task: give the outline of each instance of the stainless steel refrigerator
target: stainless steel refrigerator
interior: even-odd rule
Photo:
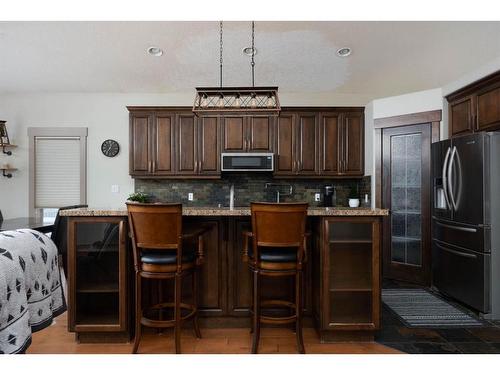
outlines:
[[[432,266],[433,286],[442,293],[458,301],[490,319],[500,319],[500,167],[500,132],[484,132],[450,139],[432,144],[433,207],[432,224]]]

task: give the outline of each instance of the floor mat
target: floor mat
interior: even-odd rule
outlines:
[[[423,289],[382,289],[382,300],[407,326],[415,328],[446,328],[469,327],[481,327],[484,323],[428,291]]]

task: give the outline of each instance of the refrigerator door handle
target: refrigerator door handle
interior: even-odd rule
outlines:
[[[447,169],[448,161],[450,156],[451,148],[449,146],[446,152],[445,158],[442,169],[443,187],[444,195],[446,203],[446,207],[451,209],[452,207],[450,203],[450,202],[447,189],[448,188]]]
[[[457,151],[456,146],[453,146],[447,169],[447,191],[449,191],[449,194],[452,208],[455,212],[457,210],[457,206],[454,195],[453,190],[452,177],[451,179],[453,168],[453,162]]]
[[[452,229],[461,231],[466,232],[476,233],[477,231],[477,229],[475,228],[471,228],[456,226],[442,223],[436,220],[435,223],[440,226]]]
[[[450,249],[447,248],[443,246],[436,242],[435,241],[435,245],[442,250],[459,256],[470,258],[477,258],[477,255],[473,254],[466,253]]]

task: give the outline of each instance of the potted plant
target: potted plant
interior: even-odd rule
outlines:
[[[360,203],[359,196],[358,188],[357,184],[353,184],[352,186],[351,184],[350,190],[348,204],[349,202],[349,207],[359,207]]]
[[[141,203],[148,203],[149,201],[149,196],[146,194],[142,192],[138,192],[130,194],[127,200],[129,201]]]

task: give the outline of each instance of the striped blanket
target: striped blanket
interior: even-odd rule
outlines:
[[[23,353],[31,343],[31,333],[42,329],[50,325],[54,317],[66,311],[66,305],[62,287],[56,246],[46,235],[33,230],[24,229],[20,230],[0,232],[0,354],[7,353]]]

